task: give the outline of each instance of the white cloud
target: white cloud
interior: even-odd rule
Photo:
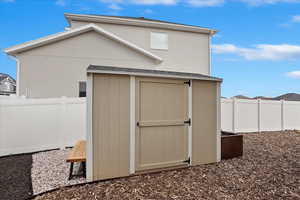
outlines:
[[[300,3],[300,0],[238,0],[240,1],[248,4],[253,6],[257,6],[267,4],[285,3]]]
[[[186,4],[197,7],[207,7],[218,6],[222,5],[227,2],[240,2],[245,3],[252,6],[257,6],[266,4],[287,3],[300,3],[300,0],[126,0],[99,0],[99,1],[107,3],[124,3],[122,4],[129,3],[133,4],[152,5],[174,5],[179,3],[184,4]]]
[[[300,71],[294,71],[286,73],[286,76],[297,79],[300,79]]]
[[[65,6],[66,4],[65,0],[56,0],[55,4],[59,6]]]
[[[213,35],[214,38],[222,38],[223,36],[223,35],[219,33],[215,33],[217,34]]]
[[[300,15],[295,15],[291,17],[289,21],[285,23],[279,24],[279,26],[286,28],[291,26],[296,23],[300,23]]]
[[[117,3],[115,4],[119,3],[123,3],[125,1],[121,0],[99,0],[100,2],[109,3],[113,3],[111,4]]]
[[[115,10],[122,10],[122,9],[119,5],[115,4],[111,4],[109,7],[110,9]]]
[[[123,0],[100,0],[101,2],[108,3],[115,3],[113,4],[124,3],[124,4],[127,3],[135,4],[152,5],[173,5],[177,3],[179,1],[177,0],[131,0],[127,1]]]
[[[291,21],[294,23],[300,23],[300,15],[295,15],[294,17],[293,15]]]
[[[264,44],[255,45],[254,48],[244,48],[238,47],[232,44],[222,44],[218,45],[212,45],[213,52],[217,54],[234,54],[242,57],[246,59],[247,60],[274,60],[272,61],[279,60],[289,60],[296,59],[300,57],[300,46],[295,45],[283,44],[278,45]]]
[[[173,5],[177,3],[177,0],[132,0],[130,1],[136,4],[154,5],[158,4],[165,5]]]
[[[225,1],[226,0],[187,0],[188,4],[192,5],[190,6],[201,7],[209,7],[222,5]]]
[[[143,12],[143,13],[148,14],[153,14],[155,12],[153,10],[149,9],[145,9]]]

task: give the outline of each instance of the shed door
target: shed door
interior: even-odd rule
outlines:
[[[183,165],[187,165],[188,153],[188,124],[184,121],[188,121],[188,86],[183,80],[148,78],[137,78],[136,85],[136,100],[137,104],[136,111],[137,126],[136,135],[136,170],[143,170]]]

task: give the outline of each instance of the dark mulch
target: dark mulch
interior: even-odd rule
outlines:
[[[183,169],[151,174],[119,179],[115,180],[65,188],[36,197],[36,200],[69,199],[234,199],[238,200],[243,199],[300,199],[300,134],[295,132],[286,132],[282,133],[271,133],[253,134],[245,135],[244,140],[244,157],[222,161],[221,163],[205,165]]]
[[[31,175],[32,157],[29,153],[25,155],[20,155],[4,157],[0,157],[0,199],[11,200],[19,200],[26,199],[32,196],[33,193],[32,188]]]

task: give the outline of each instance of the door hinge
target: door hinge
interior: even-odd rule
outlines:
[[[185,163],[191,164],[191,161],[190,156],[187,160],[183,161]]]
[[[185,82],[184,83],[184,84],[188,84],[190,88],[191,84],[191,81],[189,80]]]
[[[189,124],[187,125],[191,126],[191,119],[189,118],[188,120],[184,121],[184,124]]]

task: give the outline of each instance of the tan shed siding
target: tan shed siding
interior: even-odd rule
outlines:
[[[217,94],[217,89],[218,85],[216,82],[204,81],[199,81],[193,80],[192,97],[192,165],[212,163],[217,161],[216,151],[217,151],[216,141],[217,123],[217,100],[216,102]]]
[[[136,115],[139,125],[136,132],[136,161],[137,171],[168,167],[173,166],[184,165],[183,161],[187,159],[187,125],[183,124],[188,117],[188,101],[187,96],[188,86],[184,84],[184,80],[153,78],[137,78],[136,93],[136,110],[138,111]]]
[[[94,75],[93,102],[93,176],[94,180],[105,179],[125,176],[129,176],[129,159],[130,119],[130,76],[110,75]]]

